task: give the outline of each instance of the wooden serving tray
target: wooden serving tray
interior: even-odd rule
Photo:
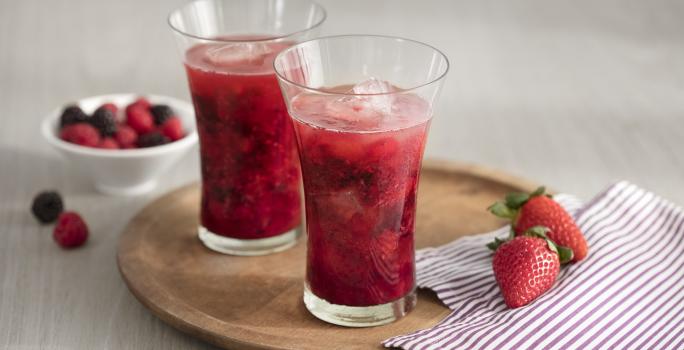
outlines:
[[[232,349],[382,349],[380,342],[389,337],[433,326],[447,315],[448,311],[430,291],[420,290],[416,309],[403,319],[390,325],[368,328],[346,328],[325,323],[308,314],[302,300],[306,242],[303,238],[293,249],[263,257],[236,257],[219,254],[204,247],[197,237],[199,186],[194,184],[176,190],[152,202],[132,220],[121,236],[117,255],[119,269],[131,292],[158,317],[175,328],[222,347]],[[427,160],[423,167],[419,189],[416,237],[417,248],[443,244],[464,235],[488,231],[503,224],[484,210],[487,206],[511,190],[529,191],[535,188],[532,183],[498,172],[477,167]]]

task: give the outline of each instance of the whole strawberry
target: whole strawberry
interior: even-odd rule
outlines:
[[[560,266],[559,253],[554,244],[543,235],[546,228],[536,227],[528,231],[525,235],[517,236],[507,241],[497,241],[489,245],[495,252],[492,264],[495,278],[503,296],[506,305],[511,308],[515,308],[527,305],[552,287],[559,272]]]
[[[572,261],[576,262],[585,258],[588,251],[588,246],[582,233],[568,212],[548,195],[545,195],[545,188],[541,187],[530,194],[522,193],[511,193],[506,196],[505,202],[497,202],[488,208],[496,216],[511,219],[514,235],[520,235],[535,226],[543,226],[549,228],[547,235],[556,245],[570,248],[574,255]]]
[[[63,212],[59,217],[53,232],[53,238],[58,244],[64,248],[71,248],[80,246],[87,240],[89,232],[86,224],[83,220],[80,215],[74,212]]]

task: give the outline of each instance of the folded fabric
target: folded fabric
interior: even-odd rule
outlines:
[[[496,236],[507,236],[508,227],[482,235],[465,237],[440,247],[420,250],[416,256],[418,287],[431,289],[453,312],[434,327],[385,340],[384,346],[408,349],[642,349],[684,349],[684,212],[682,208],[627,182],[620,182],[610,187],[583,206],[576,197],[560,194],[554,198],[574,215],[589,244],[589,255],[583,261],[563,267],[552,289],[525,307],[514,309],[507,308],[496,284],[491,267],[491,254],[484,245]]]

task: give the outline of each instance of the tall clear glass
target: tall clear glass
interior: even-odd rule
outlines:
[[[301,177],[294,133],[273,69],[273,60],[278,53],[296,43],[313,37],[326,17],[324,9],[315,3],[305,0],[197,0],[187,4],[169,14],[168,21],[174,33],[183,58],[196,115],[200,145],[202,180],[202,192],[199,237],[208,248],[223,253],[238,255],[261,255],[284,250],[294,245],[301,230]]]
[[[418,183],[422,158],[428,130],[433,114],[433,107],[448,69],[448,60],[439,50],[422,43],[405,39],[380,36],[353,35],[321,38],[301,43],[285,50],[277,56],[274,65],[295,128],[304,183],[308,247],[304,302],[309,311],[318,318],[334,324],[355,327],[375,326],[392,322],[409,312],[416,304],[415,289],[414,229]]]

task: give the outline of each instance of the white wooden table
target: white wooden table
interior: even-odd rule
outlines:
[[[684,3],[676,0],[640,1],[498,1],[478,0],[408,1],[322,0],[329,13],[323,34],[370,33],[405,36],[433,44],[446,52],[452,65],[430,136],[427,156],[477,163],[501,169],[586,198],[615,180],[628,179],[682,204],[684,199]],[[119,276],[115,262],[116,239],[128,220],[155,196],[198,178],[198,159],[194,153],[170,172],[155,193],[135,198],[109,197],[99,194],[42,141],[37,128],[44,113],[71,100],[95,94],[136,91],[188,98],[185,77],[164,16],[183,1],[74,1],[0,1],[0,349],[206,349],[213,348],[164,325],[132,297]],[[34,193],[52,187],[64,193],[68,208],[82,212],[91,227],[92,236],[85,248],[64,252],[52,242],[50,228],[38,226],[27,210]]]

